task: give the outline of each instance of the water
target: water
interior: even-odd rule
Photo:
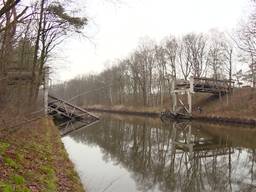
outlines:
[[[161,122],[159,119],[147,118],[132,116],[124,116],[104,114],[99,123],[79,130],[63,138],[63,141],[71,159],[73,161],[82,181],[88,192],[152,192],[187,191],[191,192],[206,191],[256,191],[256,129],[246,127],[226,126],[222,126],[214,124]]]

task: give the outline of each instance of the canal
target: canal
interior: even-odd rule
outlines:
[[[230,126],[226,126],[214,124],[209,124],[182,122],[161,122],[159,118],[149,118],[145,117],[121,115],[101,114],[101,121],[91,126],[83,128],[63,138],[63,142],[87,191],[88,192],[152,192],[187,191],[191,192],[206,191],[256,191],[256,129],[248,127]]]

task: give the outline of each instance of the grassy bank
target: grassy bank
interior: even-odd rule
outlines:
[[[256,91],[253,92],[251,88],[235,88],[232,95],[219,97],[211,94],[197,93],[193,94],[193,115],[196,117],[204,118],[211,117],[215,122],[216,118],[214,117],[223,117],[225,121],[227,119],[225,118],[239,119],[239,120],[243,119],[249,122],[252,119],[256,119]],[[85,108],[96,111],[101,111],[119,113],[146,115],[154,115],[163,111],[167,110],[171,108],[171,101],[167,101],[162,107],[158,106],[158,107],[122,106],[121,105],[117,106],[107,106],[99,105],[89,106]],[[186,97],[185,96],[181,97],[182,103],[186,103]],[[199,106],[202,110],[200,113],[196,110]]]
[[[73,165],[69,159],[60,138],[58,129],[54,125],[52,121],[48,119],[41,119],[24,125],[15,130],[11,129],[5,129],[0,132],[0,191],[7,192],[63,192],[67,191],[74,192],[82,192],[84,190],[78,176],[74,170]]]
[[[85,109],[89,111],[100,112],[107,112],[119,114],[134,115],[140,115],[145,116],[158,117],[160,113],[161,112],[156,109],[155,110],[152,108],[146,109],[148,108],[138,109],[130,107],[125,107],[115,106],[111,107],[101,106],[98,105],[98,106],[85,107]]]
[[[227,99],[227,96],[223,96],[220,100],[218,96],[216,97],[208,96],[195,103],[195,105],[200,106],[202,107],[203,111],[202,110],[202,115],[211,115],[209,116],[215,115],[224,117],[237,118],[243,118],[247,119],[248,118],[255,119],[256,117],[256,90],[252,90],[251,88],[236,88],[238,89],[234,89],[232,96],[231,94]]]

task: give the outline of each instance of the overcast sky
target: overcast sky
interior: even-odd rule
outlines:
[[[147,37],[152,39],[157,42],[171,34],[179,36],[189,32],[206,32],[213,28],[217,28],[222,31],[226,31],[231,32],[243,18],[244,20],[249,7],[247,0],[121,0],[119,4],[112,3],[113,0],[81,0],[79,7],[84,15],[88,16],[89,23],[84,30],[89,39],[76,37],[66,40],[56,55],[55,82],[69,79],[79,75],[90,73],[96,73],[103,70],[106,64],[119,58],[123,58],[129,55],[138,45],[142,38]]]

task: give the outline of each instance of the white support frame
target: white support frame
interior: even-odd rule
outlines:
[[[186,94],[187,96],[188,105],[188,109],[186,109],[191,116],[192,114],[192,95],[194,92],[194,79],[192,76],[190,79],[190,87],[187,89],[175,89],[176,85],[176,84],[175,80],[172,80],[172,97],[173,101],[172,99],[173,105],[172,110],[175,114],[177,107],[177,102],[179,99],[178,100],[178,95],[182,94]]]

